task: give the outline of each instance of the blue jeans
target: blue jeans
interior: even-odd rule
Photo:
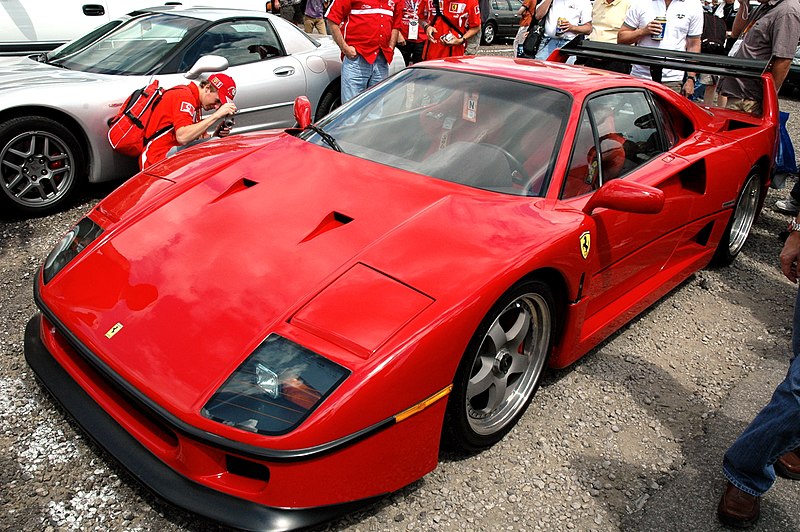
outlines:
[[[760,496],[771,487],[775,479],[775,472],[773,466],[778,457],[800,446],[800,357],[797,356],[800,351],[800,290],[795,305],[793,325],[792,348],[793,354],[787,375],[774,392],[770,401],[761,411],[728,450],[723,458],[723,473],[734,486],[751,495]]]
[[[341,100],[343,104],[353,98],[368,88],[375,85],[387,77],[389,69],[388,64],[382,53],[379,53],[374,63],[370,65],[362,56],[357,55],[355,59],[350,59],[345,56],[343,60],[341,72]]]
[[[546,60],[553,51],[566,45],[572,39],[568,39],[556,37],[549,37],[545,36],[539,50],[534,59]],[[567,60],[567,64],[574,64],[576,59],[574,55]]]

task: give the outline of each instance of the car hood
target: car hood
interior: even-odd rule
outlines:
[[[96,82],[106,77],[99,74],[63,69],[43,63],[25,57],[23,58],[9,58],[0,62],[0,93],[22,89],[28,90],[38,86],[51,86],[55,84]]]
[[[42,289],[44,304],[102,359],[129,382],[177,414],[197,412],[210,395],[271,331],[295,325],[358,355],[336,360],[352,369],[369,360],[395,334],[425,310],[439,304],[449,309],[468,294],[513,262],[513,255],[526,252],[519,248],[520,231],[541,234],[542,217],[531,198],[510,197],[443,182],[338,153],[285,135],[247,157],[217,166],[200,159],[167,176],[177,183],[167,188],[170,199],[155,203],[106,232],[90,251],[80,256]],[[100,205],[100,211],[112,212],[121,200],[119,192]],[[499,222],[516,217],[526,221],[519,225]],[[123,327],[111,339],[106,334],[117,324]]]

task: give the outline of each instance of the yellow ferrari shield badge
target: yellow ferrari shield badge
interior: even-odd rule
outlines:
[[[591,242],[590,231],[585,231],[587,232],[582,233],[580,237],[580,249],[582,257],[585,259],[588,257],[590,249]]]
[[[108,330],[105,334],[105,335],[109,340],[123,328],[122,324],[118,322]]]

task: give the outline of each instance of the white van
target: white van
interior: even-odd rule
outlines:
[[[0,55],[21,55],[52,50],[64,43],[86,34],[92,30],[106,24],[111,24],[108,29],[112,29],[114,19],[134,10],[162,5],[206,6],[258,10],[263,12],[266,8],[266,0],[68,0],[0,0]]]

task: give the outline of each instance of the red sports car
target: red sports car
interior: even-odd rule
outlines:
[[[742,249],[770,181],[776,143],[777,103],[771,76],[764,74],[764,116],[700,107],[658,84],[608,72],[550,62],[480,57],[423,63],[403,71],[312,126],[300,115],[300,128],[234,137],[194,147],[131,179],[82,218],[47,258],[34,287],[39,313],[26,328],[25,357],[42,382],[82,427],[148,487],[178,506],[244,529],[287,529],[316,523],[415,481],[436,467],[441,437],[463,450],[477,451],[498,442],[525,412],[547,367],[566,367],[709,261],[731,262]]]

